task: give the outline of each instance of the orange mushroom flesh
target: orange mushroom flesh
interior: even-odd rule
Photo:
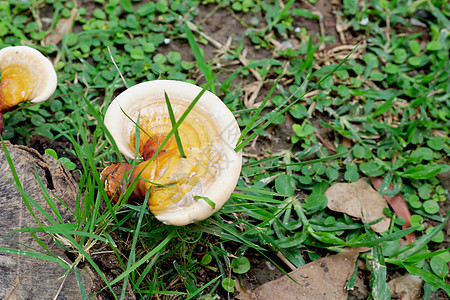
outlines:
[[[0,135],[3,130],[3,114],[18,104],[27,100],[31,95],[37,81],[36,74],[27,67],[21,64],[13,64],[8,66],[1,71],[0,94]]]
[[[183,122],[178,129],[179,134],[185,157],[182,157],[174,136],[170,137],[165,145],[158,151],[162,143],[166,138],[172,128],[165,102],[159,103],[152,103],[151,110],[145,111],[140,118],[140,125],[143,131],[140,135],[139,154],[144,160],[133,169],[131,165],[125,164],[115,164],[107,167],[102,174],[106,181],[106,190],[109,198],[116,201],[126,188],[125,181],[129,184],[139,177],[136,187],[128,201],[133,201],[145,198],[146,192],[150,190],[148,201],[149,208],[155,215],[173,205],[178,203],[191,196],[199,194],[207,188],[210,181],[218,172],[218,152],[214,148],[214,142],[211,137],[217,136],[213,125],[208,123],[208,117],[192,111]],[[132,150],[137,147],[135,129],[130,129],[130,135],[129,145]],[[173,107],[174,113],[179,116],[184,110],[185,106],[174,103]],[[124,180],[123,176],[128,173],[128,180]]]
[[[0,86],[0,135],[3,130],[3,114],[22,102],[26,101],[30,101],[35,103],[47,100],[56,89],[57,79],[56,73],[50,61],[37,50],[26,46],[11,46],[0,49],[0,73],[1,77]]]
[[[35,73],[26,66],[21,64],[11,64],[3,69],[1,72],[0,93],[0,113],[3,113],[20,103],[27,100],[31,95],[37,81],[37,77]]]

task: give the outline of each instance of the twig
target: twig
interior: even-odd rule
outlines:
[[[114,65],[119,73],[119,74],[121,78],[124,83],[125,87],[127,88],[129,87],[126,81],[117,65],[114,59],[114,57],[113,57],[109,46],[107,46],[108,51],[111,59]]]
[[[216,40],[205,33],[199,30],[196,25],[189,21],[186,21],[187,24],[190,30],[197,32],[199,34],[207,40],[215,47],[219,49],[220,49],[224,46],[221,43]]]
[[[280,259],[281,260],[293,271],[297,269],[281,252],[277,250],[276,254]]]

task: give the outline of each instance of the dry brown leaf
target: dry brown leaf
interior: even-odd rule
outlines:
[[[78,13],[77,8],[78,7],[74,7],[71,11],[71,15],[67,18],[61,18],[57,23],[54,28],[54,32],[47,35],[44,40],[44,45],[49,45],[58,44],[62,39],[64,35],[64,34],[71,33],[74,21]]]
[[[389,196],[385,195],[384,198],[389,204],[397,215],[397,216],[402,217],[405,221],[401,229],[406,229],[412,226],[410,221],[411,217],[411,214],[405,201],[401,194],[398,194],[394,196]],[[371,177],[370,179],[373,186],[378,190],[382,184],[384,178],[378,177]],[[406,236],[407,241],[411,244],[413,242],[417,239],[414,232],[412,232]],[[387,190],[392,190],[393,188],[392,183]]]
[[[383,210],[388,207],[386,202],[381,195],[370,186],[363,178],[353,183],[339,183],[333,185],[324,193],[328,200],[327,207],[331,210],[345,213],[351,216],[362,219],[363,214],[365,222],[369,222],[385,216]],[[377,232],[384,232],[389,229],[391,218],[386,218],[370,227]]]
[[[279,300],[312,299],[316,300],[325,299],[345,300],[349,296],[345,286],[346,282],[351,275],[355,267],[355,263],[359,253],[357,249],[342,252],[336,255],[332,255],[307,264],[289,273],[290,279],[287,275],[280,278],[263,284],[252,292],[241,292],[236,298],[243,300],[270,300],[275,299]]]
[[[411,275],[407,274],[409,275],[402,276],[394,279],[389,282],[391,288],[392,298],[402,300],[412,300],[419,299],[421,294],[423,281],[420,277]]]

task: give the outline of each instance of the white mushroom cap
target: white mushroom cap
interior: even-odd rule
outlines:
[[[222,207],[224,203],[228,200],[238,181],[242,164],[242,153],[233,151],[240,135],[240,131],[237,121],[231,112],[217,96],[207,90],[192,110],[202,111],[214,125],[219,136],[217,140],[221,142],[221,154],[218,164],[218,171],[207,187],[201,194],[191,196],[191,201],[182,201],[187,204],[155,214],[156,218],[167,224],[182,226],[206,218]],[[166,80],[154,80],[156,81],[145,82],[134,86],[121,93],[110,105],[105,116],[105,124],[115,141],[121,153],[130,158],[134,158],[134,150],[129,147],[130,135],[130,126],[134,126],[122,110],[129,116],[135,116],[137,111],[150,103],[164,101],[164,91],[168,96],[171,103],[182,102],[186,103],[186,107],[201,92],[202,88],[185,82]],[[193,196],[207,197],[216,204],[214,209],[203,199],[192,199]]]
[[[11,47],[6,47],[0,50],[0,71],[12,64],[21,64],[32,72],[36,74],[35,78],[39,81],[36,83],[35,88],[29,98],[24,100],[35,103],[42,102],[48,99],[52,95],[56,88],[57,84],[57,76],[52,64],[42,53],[35,49],[27,46],[9,46]]]

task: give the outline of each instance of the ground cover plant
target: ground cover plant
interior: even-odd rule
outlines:
[[[389,299],[392,288],[387,282],[407,273],[421,277],[420,298],[449,297],[448,207],[449,185],[449,51],[450,5],[445,1],[279,1],[216,0],[162,1],[98,0],[94,1],[0,1],[0,48],[12,45],[30,45],[51,58],[58,74],[58,89],[49,101],[35,105],[25,103],[4,115],[5,127],[2,138],[20,144],[46,139],[46,146],[37,147],[61,160],[79,182],[80,190],[72,223],[46,216],[46,223],[34,230],[64,237],[69,243],[60,245],[75,255],[72,264],[65,268],[76,272],[81,261],[87,261],[100,275],[103,271],[91,257],[106,249],[113,252],[120,265],[120,276],[106,282],[102,291],[114,298],[125,298],[128,284],[137,299],[233,299],[243,287],[251,289],[313,261],[344,251],[346,247],[367,247],[347,284],[353,299]],[[123,159],[102,121],[109,103],[123,90],[140,82],[163,78],[185,81],[205,87],[220,97],[236,117],[243,132],[235,150],[243,150],[244,162],[238,186],[225,206],[209,219],[184,227],[165,226],[148,213],[148,206],[109,202],[99,174],[108,163]],[[377,232],[368,223],[353,215],[329,208],[329,188],[338,183],[357,183],[361,179],[371,184],[391,205],[381,210],[392,220],[386,231]],[[405,199],[410,216],[396,209],[392,197]],[[31,255],[58,261],[43,250]],[[23,195],[35,212],[42,212],[27,195]],[[118,282],[121,288],[113,294],[112,286]],[[14,254],[14,249],[0,249]]]

